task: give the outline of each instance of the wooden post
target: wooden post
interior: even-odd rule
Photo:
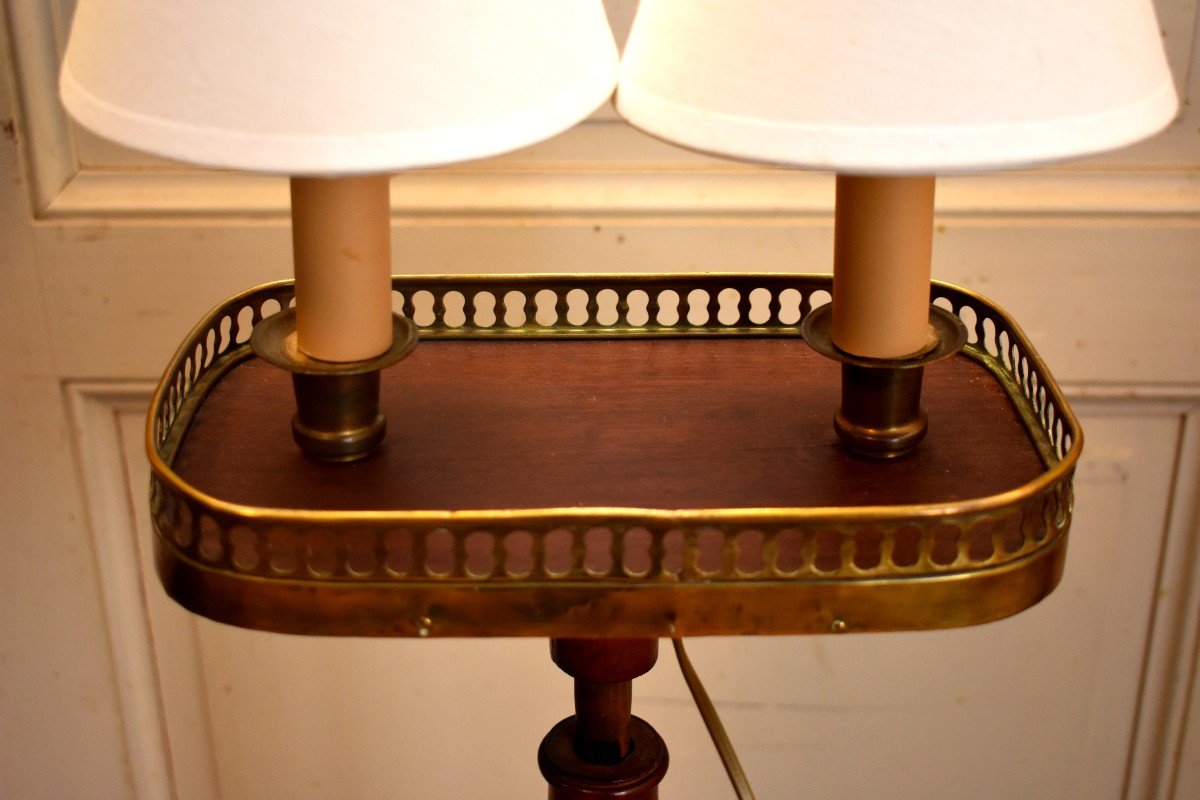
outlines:
[[[538,753],[539,766],[549,785],[549,800],[601,800],[606,797],[627,800],[658,800],[658,786],[667,771],[668,755],[662,739],[647,723],[631,714],[632,680],[650,670],[657,659],[658,642],[654,639],[552,639],[550,652],[556,664],[575,679],[576,714],[558,723],[543,740]]]

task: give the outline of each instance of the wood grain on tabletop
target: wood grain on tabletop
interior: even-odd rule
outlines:
[[[595,506],[660,508],[781,507],[939,502],[981,497],[1017,487],[1043,471],[1036,450],[1005,393],[983,367],[962,356],[926,368],[923,404],[929,417],[929,435],[912,456],[889,462],[865,461],[844,453],[831,426],[839,390],[839,369],[795,338],[663,340],[507,341],[427,341],[383,376],[383,405],[388,421],[388,438],[373,457],[348,465],[314,463],[300,454],[291,439],[290,420],[295,408],[289,374],[254,358],[233,369],[203,403],[177,457],[174,469],[194,487],[226,501],[277,508],[382,509],[486,509]]]

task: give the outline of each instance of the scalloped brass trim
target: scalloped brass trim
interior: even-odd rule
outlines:
[[[932,299],[964,319],[973,340],[963,352],[987,368],[1007,392],[1037,447],[1047,469],[1027,484],[997,495],[947,503],[867,507],[666,509],[570,508],[334,512],[251,507],[222,501],[188,486],[169,466],[197,407],[223,374],[247,356],[248,329],[291,300],[291,282],[278,282],[244,292],[211,311],[180,346],[153,398],[147,432],[159,565],[168,591],[188,608],[236,624],[297,632],[417,635],[390,614],[431,597],[421,616],[443,620],[429,635],[582,635],[619,612],[636,621],[620,624],[623,635],[665,635],[665,620],[693,620],[678,633],[828,632],[830,603],[849,610],[841,618],[852,631],[974,624],[1015,613],[1046,595],[1057,581],[1071,515],[1071,477],[1083,443],[1078,423],[1044,364],[1011,317],[977,294],[945,284],[933,284]],[[395,277],[403,314],[418,321],[423,339],[490,338],[721,336],[797,336],[817,293],[830,290],[830,276],[800,275],[696,275]],[[494,554],[502,553],[503,538],[519,531],[532,537],[533,569],[512,575],[496,554],[489,569],[470,569],[462,540],[479,531],[492,537]],[[585,567],[584,534],[597,527],[610,529],[613,554],[608,572]],[[633,569],[623,562],[626,534],[633,528],[649,534],[649,569]],[[758,531],[763,567],[750,573],[736,568],[744,531]],[[450,540],[449,571],[434,572],[427,560],[431,535]],[[696,542],[701,535],[717,538],[722,556],[718,568],[701,569]],[[547,561],[547,537],[560,530],[568,539],[568,557],[553,569]],[[855,533],[868,526],[883,533],[875,551],[862,558]],[[406,541],[408,570],[389,565],[389,536]],[[832,562],[816,558],[818,531],[840,538]],[[900,530],[917,539],[912,563],[893,557]],[[933,530],[941,525],[957,530],[953,551],[935,550]],[[360,622],[340,624],[328,609],[350,602]],[[456,327],[446,298],[456,291],[464,309]],[[721,594],[744,610],[741,616],[719,609]],[[483,596],[495,599],[490,617],[476,607]],[[800,553],[797,564],[779,561],[783,551]],[[950,612],[944,598],[952,596],[965,607]],[[320,597],[306,610],[296,597]],[[491,294],[491,313],[475,296]]]

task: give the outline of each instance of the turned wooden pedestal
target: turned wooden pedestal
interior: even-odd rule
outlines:
[[[556,664],[575,679],[575,714],[554,726],[540,744],[537,763],[549,785],[549,800],[597,800],[601,798],[623,798],[627,800],[657,800],[658,786],[667,771],[668,755],[664,741],[650,725],[631,714],[633,679],[648,672],[657,659],[658,643],[656,639],[558,639],[551,639],[551,655]]]

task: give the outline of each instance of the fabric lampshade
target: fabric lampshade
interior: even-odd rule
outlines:
[[[626,49],[616,107],[631,123],[654,135],[690,148],[739,159],[863,174],[930,174],[1029,166],[1120,147],[1157,132],[1173,118],[1177,102],[1151,0],[795,0],[642,0]]]
[[[609,97],[616,80],[618,53],[600,0],[253,0],[80,0],[62,68],[60,87],[66,108],[79,122],[101,136],[139,150],[199,165],[298,175],[327,176],[388,172],[486,157],[543,140],[576,124]]]

